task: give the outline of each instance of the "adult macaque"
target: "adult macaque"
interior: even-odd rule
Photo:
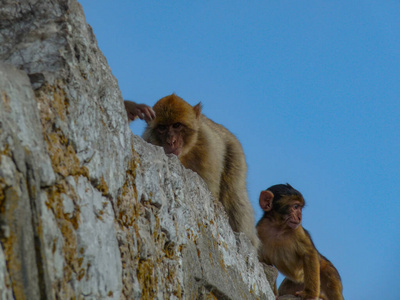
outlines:
[[[228,215],[230,224],[234,231],[243,232],[249,237],[255,247],[260,244],[254,226],[254,219],[253,210],[248,198],[246,183],[247,168],[243,151],[241,145],[234,135],[221,125],[213,122],[201,113],[201,103],[192,106],[176,95],[172,94],[159,100],[153,107],[156,117],[148,123],[143,136],[145,140],[155,145],[162,146],[166,154],[176,154],[184,166],[198,173],[205,181],[214,197],[221,201]],[[127,106],[128,116],[130,111]]]
[[[303,196],[295,189],[288,184],[279,184],[271,187],[266,190],[261,192],[259,200],[260,207],[264,210],[264,215],[258,223],[257,226],[258,235],[262,244],[260,248],[260,260],[265,263],[274,265],[286,278],[279,287],[278,294],[283,295],[289,294],[299,296],[303,299],[315,299],[338,300],[343,299],[341,279],[338,272],[331,262],[328,260],[317,251],[309,234],[301,225],[302,217],[302,209],[305,204]],[[277,293],[275,283],[274,292]]]

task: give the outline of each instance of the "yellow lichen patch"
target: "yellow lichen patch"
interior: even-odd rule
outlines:
[[[126,202],[135,202],[133,201],[137,199],[137,193],[136,186],[135,182],[136,176],[135,170],[137,166],[135,159],[133,159],[129,162],[128,167],[126,173],[126,179],[122,188],[122,191],[119,196],[117,200],[117,206],[121,206],[119,205]]]
[[[213,292],[209,292],[206,296],[205,294],[207,300],[218,300],[218,299],[214,294]]]
[[[12,158],[12,153],[10,148],[8,144],[4,144],[6,145],[3,145],[3,149],[0,149],[0,164],[2,160],[2,157],[3,155]],[[1,130],[0,128],[0,132],[1,134]]]
[[[11,158],[12,157],[12,153],[9,145],[7,144],[3,145],[4,148],[0,151],[0,163],[1,161],[1,155],[3,155],[7,156]]]
[[[81,76],[86,82],[87,78],[87,74],[82,71],[80,72],[81,74]]]
[[[77,279],[80,281],[83,279],[86,273],[86,270],[84,269],[79,269],[77,276]]]
[[[80,257],[79,259],[78,257],[78,264],[80,268],[82,264],[84,259],[82,258],[84,257]]]
[[[26,296],[24,292],[23,279],[21,277],[22,263],[21,255],[19,247],[21,246],[17,238],[23,234],[19,231],[24,230],[18,226],[15,227],[7,225],[14,224],[18,221],[14,219],[20,217],[16,215],[20,201],[20,198],[18,193],[14,187],[8,187],[3,191],[4,195],[1,217],[3,224],[7,224],[0,229],[0,241],[3,248],[7,266],[10,276],[14,279],[12,282],[12,287],[15,299],[26,299]]]
[[[44,125],[43,122],[49,122],[53,123],[56,116],[58,116],[62,121],[66,121],[66,115],[68,114],[69,100],[66,96],[66,93],[62,87],[65,84],[62,82],[58,82],[54,85],[49,85],[47,84],[35,91],[35,95],[38,102],[41,116],[42,125]]]
[[[128,243],[119,243],[119,247],[121,255],[122,271],[122,280],[123,284],[122,295],[121,299],[132,299],[131,294],[132,296],[133,290],[133,285],[132,278],[135,276],[137,264],[134,258],[134,253],[132,249],[132,245],[129,243],[132,241],[132,237],[130,235],[129,231],[124,230],[127,235]]]
[[[96,216],[99,220],[103,221],[103,217],[105,213],[106,208],[107,208],[109,202],[105,201],[103,201],[102,205],[102,209],[95,211]]]
[[[179,284],[176,289],[173,293],[178,299],[182,299],[183,297],[183,293],[182,288]]]
[[[187,235],[188,239],[192,240],[196,245],[198,244],[199,236],[196,232],[195,234],[194,231],[190,228],[188,228],[187,231]]]
[[[78,158],[74,149],[69,143],[67,138],[63,134],[60,130],[56,130],[56,132],[45,133],[44,135],[53,168],[55,172],[65,177],[70,176],[68,175],[75,176],[81,175],[89,178],[89,173],[87,168],[85,166],[81,166]]]
[[[177,286],[176,283],[177,273],[176,266],[172,264],[168,264],[166,268],[163,268],[163,269],[166,274],[166,279],[170,284],[169,289],[171,290],[172,294],[179,298],[180,299],[182,299],[182,287],[178,284]]]
[[[158,287],[165,287],[164,296],[167,299],[173,295],[179,299],[183,298],[182,288],[179,281],[179,276],[177,276],[179,264],[175,264],[182,250],[182,246],[169,241],[161,226],[161,222],[157,213],[159,208],[153,205],[149,198],[152,198],[151,194],[138,195],[136,188],[136,170],[139,158],[132,148],[133,158],[129,163],[126,173],[126,178],[119,195],[113,205],[117,225],[119,230],[124,232],[124,239],[119,245],[121,255],[123,288],[121,299],[131,299],[134,292],[132,288],[132,278],[136,276],[138,279],[141,291],[141,299],[152,299],[156,297],[159,292]],[[142,238],[139,223],[145,224],[149,226],[151,235]],[[144,257],[142,256],[149,251],[151,251],[151,256]]]
[[[106,197],[109,193],[108,185],[107,185],[106,181],[105,181],[103,176],[102,176],[99,183],[96,187],[96,189],[100,191],[102,194],[102,195]]]
[[[95,211],[95,212],[97,219],[101,220],[99,221],[103,221],[103,219],[104,211],[102,210],[97,210],[99,211]]]
[[[172,259],[177,256],[176,255],[175,247],[174,243],[170,242],[168,242],[164,244],[164,252],[166,257],[170,259]]]
[[[135,185],[135,169],[137,165],[136,157],[130,161],[126,173],[126,178],[119,195],[113,205],[115,216],[119,230],[123,231],[126,237],[126,242],[119,244],[120,254],[121,252],[123,290],[121,299],[132,299],[133,289],[133,285],[132,278],[136,275],[140,273],[141,279],[141,286],[145,286],[149,282],[146,278],[145,271],[148,270],[151,263],[142,261],[140,263],[141,267],[139,270],[139,260],[138,253],[141,248],[141,241],[139,233],[139,228],[138,224],[140,203],[137,200],[137,191]],[[152,299],[150,298],[145,298],[143,295],[143,299]]]
[[[209,260],[211,265],[214,265],[214,260],[212,255],[210,251],[209,254]]]
[[[4,104],[5,110],[7,112],[11,112],[10,102],[10,98],[7,93],[3,92],[2,91],[1,97]]]
[[[121,226],[129,228],[135,225],[137,220],[139,216],[139,204],[132,200],[135,199],[131,192],[132,191],[128,188],[129,184],[126,182],[122,188],[122,194],[118,197],[117,201],[117,205],[114,207],[116,220]]]
[[[57,120],[66,121],[68,112],[69,102],[65,92],[62,88],[62,83],[58,83],[54,85],[46,85],[35,91],[35,94],[39,109],[43,135],[46,142],[52,165],[54,171],[64,177],[80,175],[88,177],[88,168],[81,166],[75,150],[69,140],[60,128],[56,126]]]
[[[122,187],[121,192],[118,197],[116,201],[116,205],[114,206],[115,216],[119,224],[124,227],[130,227],[134,226],[139,216],[139,210],[140,206],[137,200],[137,192],[135,184],[135,179],[136,177],[135,170],[137,166],[135,159],[133,159],[128,163],[128,168],[126,172],[126,179]]]
[[[217,251],[218,247],[221,243],[219,239],[218,241],[214,239],[212,239],[212,245],[210,241],[209,243],[209,247],[210,249],[214,249],[216,250],[215,252],[217,256],[218,262],[221,268],[225,271],[226,271],[226,267],[225,262],[222,255],[220,251]]]
[[[225,262],[220,253],[219,253],[218,257],[218,261],[221,267],[224,271],[226,271],[226,267]]]
[[[255,292],[256,287],[254,283],[250,288],[250,292],[249,290],[250,294],[254,294]]]
[[[24,292],[23,282],[23,278],[19,278],[21,273],[22,266],[21,264],[21,260],[18,254],[18,249],[16,249],[17,239],[13,232],[12,232],[6,237],[2,235],[4,234],[0,234],[0,241],[2,245],[4,252],[5,257],[8,271],[14,280],[12,280],[12,287],[14,294],[15,299],[26,299],[26,296]]]
[[[6,184],[4,179],[2,178],[0,178],[0,214],[6,213],[5,212],[5,196]]]
[[[57,242],[58,238],[54,238],[52,244],[53,244],[52,249],[52,250],[53,255],[56,251],[57,247]]]
[[[133,154],[133,158],[130,161],[127,168],[126,173],[130,177],[132,178],[129,178],[134,180],[136,177],[136,169],[138,165],[139,157],[139,156],[136,152],[132,146],[131,149],[131,150]]]
[[[226,242],[223,242],[223,246],[225,250],[228,250],[228,247]]]
[[[73,273],[78,280],[83,280],[87,269],[83,264],[84,249],[80,248],[78,249],[76,233],[80,223],[80,206],[74,202],[74,211],[71,213],[64,213],[63,199],[62,195],[64,194],[73,200],[78,198],[73,187],[69,185],[66,181],[62,180],[57,184],[47,189],[47,200],[45,203],[46,207],[51,210],[54,216],[58,227],[62,235],[63,240],[61,252],[62,251],[65,263],[64,268],[64,279],[58,287],[60,293],[66,292],[69,288],[68,286],[69,282],[72,278]],[[52,250],[53,254],[57,249],[57,245],[56,240],[53,240]]]
[[[151,261],[147,260],[142,260],[144,261],[139,261],[137,269],[137,277],[141,288],[142,294],[142,299],[154,299],[156,295],[157,285],[157,278],[154,274],[154,270],[155,266],[154,265]]]

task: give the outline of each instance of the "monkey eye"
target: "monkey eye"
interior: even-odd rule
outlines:
[[[299,204],[295,204],[294,206],[293,204],[293,208],[297,210],[299,207],[300,209],[300,205]]]
[[[173,128],[177,128],[181,127],[182,124],[178,122],[173,124]]]
[[[157,127],[158,131],[162,132],[166,130],[167,126],[165,125],[158,125]]]

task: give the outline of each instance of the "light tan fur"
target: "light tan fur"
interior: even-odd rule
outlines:
[[[167,149],[172,148],[166,141],[171,141],[173,135],[175,144],[183,143],[183,149],[178,157],[184,166],[196,172],[203,178],[214,197],[221,201],[227,213],[232,229],[237,232],[244,232],[250,239],[254,246],[258,248],[259,242],[254,225],[254,213],[248,198],[246,183],[247,166],[241,144],[225,127],[212,121],[202,114],[200,103],[193,107],[178,96],[174,94],[160,99],[153,107],[157,117],[149,123],[143,135],[144,140]],[[167,127],[167,131],[171,133],[167,137],[159,134],[156,127],[161,125]],[[181,129],[172,129],[171,124],[182,124]]]

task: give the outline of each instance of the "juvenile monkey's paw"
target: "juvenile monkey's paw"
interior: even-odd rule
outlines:
[[[299,291],[301,292],[296,292],[296,296],[298,296],[300,297],[304,300],[319,300],[319,297],[318,296],[310,295],[308,292],[304,291]]]

